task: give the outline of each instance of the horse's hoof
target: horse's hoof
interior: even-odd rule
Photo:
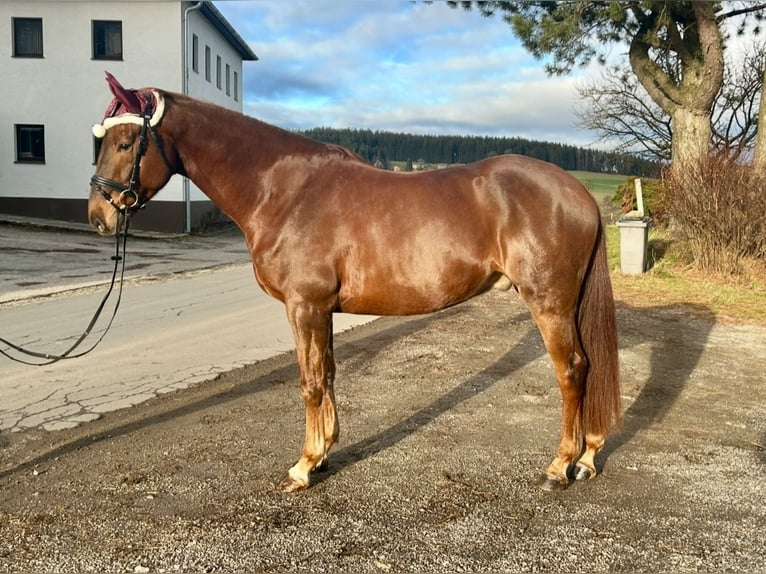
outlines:
[[[541,477],[538,485],[542,490],[550,492],[564,490],[568,487],[568,481],[553,477],[546,474]]]
[[[282,492],[289,493],[305,489],[309,486],[306,482],[292,477],[288,474],[279,483],[278,487]]]
[[[589,480],[595,478],[597,473],[592,469],[584,465],[578,464],[575,465],[574,474],[574,479],[578,481]]]

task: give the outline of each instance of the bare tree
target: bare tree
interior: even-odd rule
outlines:
[[[672,131],[670,116],[648,97],[646,92],[633,75],[616,65],[603,71],[599,80],[588,80],[577,88],[583,105],[575,111],[580,126],[596,133],[600,142],[609,142],[618,151],[635,153],[647,159],[668,163],[671,159]]]
[[[766,174],[766,128],[758,131],[756,141],[753,160],[753,165],[755,169]],[[765,90],[762,89],[759,108],[758,121],[759,126],[766,126],[766,97],[764,97]],[[762,85],[766,84],[766,67],[763,73]]]
[[[758,129],[758,119],[766,60],[766,44],[761,43],[751,47],[744,56],[741,62],[728,61],[723,86],[714,104],[712,112],[712,148],[735,160],[748,159],[753,155]]]
[[[673,135],[671,116],[657,105],[629,71],[615,64],[604,72],[599,80],[590,80],[577,89],[584,105],[577,111],[579,125],[597,133],[600,141],[608,141],[622,151],[633,151],[646,158],[666,162],[670,161]],[[734,160],[753,156],[758,124],[758,115],[766,57],[766,44],[752,46],[739,62],[727,62],[723,84],[713,104],[711,111],[711,144],[713,149]],[[672,61],[665,61],[667,75],[675,74]]]

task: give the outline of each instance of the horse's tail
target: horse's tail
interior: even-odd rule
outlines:
[[[588,363],[583,403],[583,427],[585,432],[604,436],[621,425],[621,401],[619,377],[618,345],[615,307],[607,260],[604,224],[599,222],[598,234],[588,270],[582,287],[577,320],[581,341]]]

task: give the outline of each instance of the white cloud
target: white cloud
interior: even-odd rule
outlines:
[[[245,67],[245,112],[288,129],[303,129],[317,126],[350,127],[411,132],[516,136],[583,145],[594,139],[574,126],[575,81],[570,77],[547,77],[541,64],[528,55],[502,20],[448,7],[439,1],[432,4],[370,0],[364,2],[260,0],[256,2],[216,2],[218,6],[258,54],[260,60]]]

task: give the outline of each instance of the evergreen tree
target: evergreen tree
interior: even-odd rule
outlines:
[[[370,163],[386,169],[391,162],[407,162],[411,171],[413,158],[421,159],[427,164],[445,164],[468,163],[503,153],[526,155],[552,163],[567,170],[620,173],[626,175],[657,176],[658,164],[629,154],[595,150],[557,143],[533,141],[515,137],[505,138],[478,136],[445,136],[423,135],[352,129],[338,129],[321,127],[305,130],[302,134],[318,141],[340,145],[353,151]]]

